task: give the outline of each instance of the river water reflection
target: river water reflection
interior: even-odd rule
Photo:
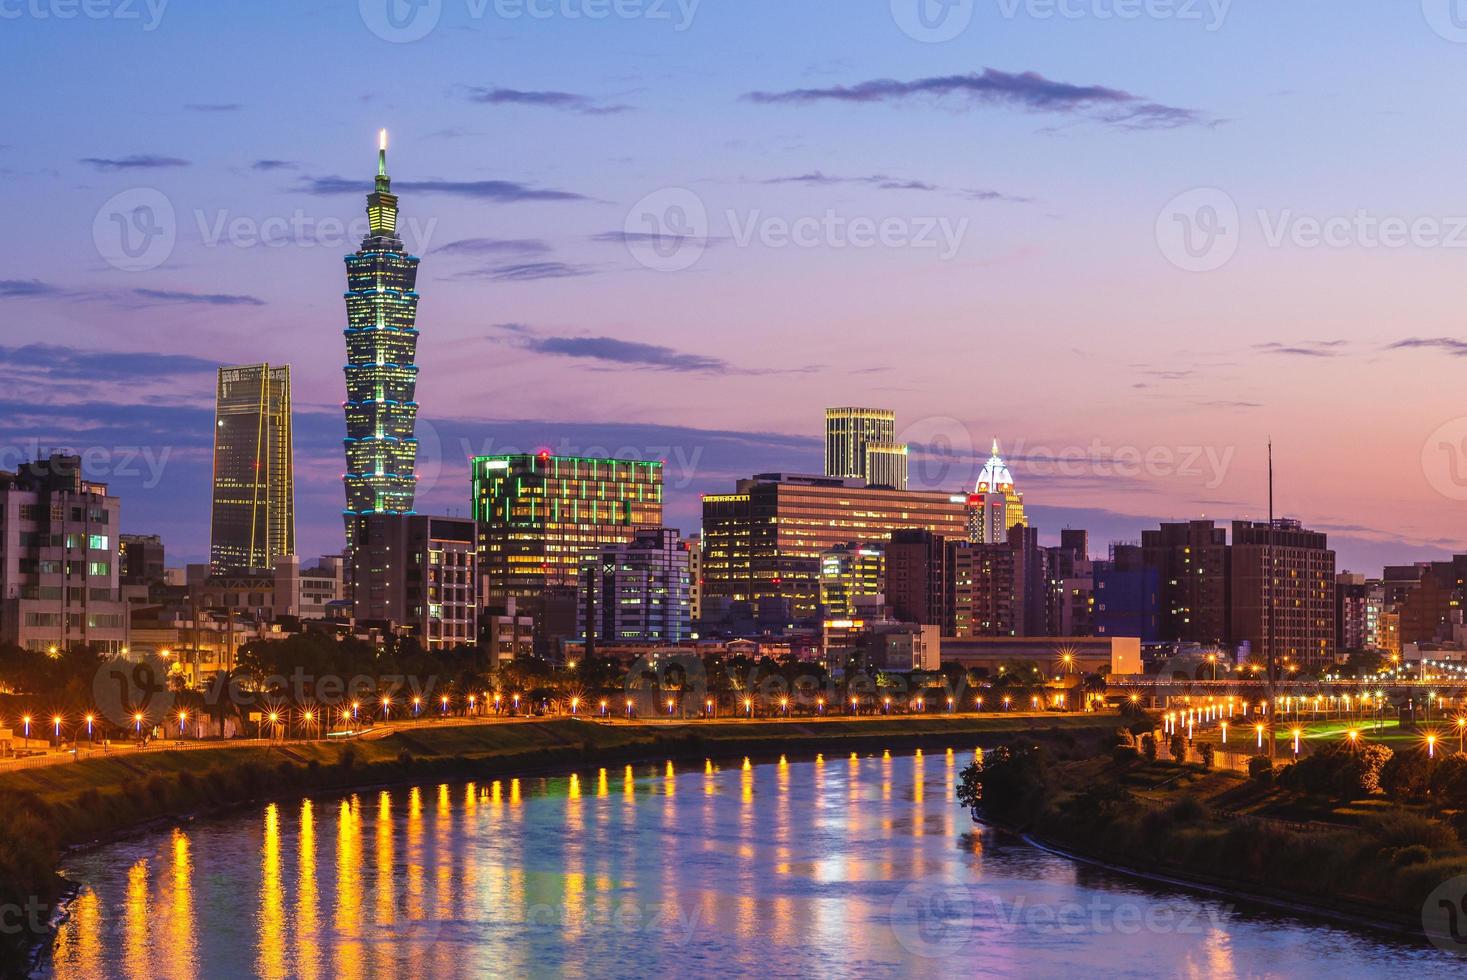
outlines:
[[[594,769],[567,777],[488,780],[295,801],[106,847],[71,859],[64,870],[81,888],[42,972],[55,977],[144,977],[587,976],[875,976],[1378,977],[1461,976],[1464,963],[1445,953],[1143,885],[1082,867],[973,824],[952,796],[955,777],[971,754],[950,752],[910,756],[821,757],[813,761]]]

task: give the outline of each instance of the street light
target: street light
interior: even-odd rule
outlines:
[[[1459,752],[1467,751],[1463,746],[1467,746],[1467,717],[1459,717],[1456,720],[1456,724],[1459,734]]]
[[[25,746],[28,750],[28,743],[30,736],[31,720],[32,722],[31,716],[27,714],[22,717],[24,733]]]
[[[1300,752],[1300,747],[1301,729],[1297,727],[1292,730],[1293,740],[1293,754],[1297,757]]]
[[[413,699],[414,711],[414,717],[419,716],[421,711],[422,698],[416,695]]]
[[[60,715],[55,715],[52,720],[58,745],[60,745],[61,735],[60,731],[62,718]]]
[[[1435,745],[1438,737],[1434,734],[1427,735],[1427,741],[1429,758],[1434,758],[1435,752]]]
[[[746,718],[752,718],[752,700],[749,698],[744,698],[744,706],[746,710]]]

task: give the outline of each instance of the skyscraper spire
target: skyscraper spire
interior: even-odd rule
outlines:
[[[398,198],[391,193],[386,161],[387,129],[381,129],[379,133],[378,165],[374,192],[368,197],[368,213],[372,236],[390,238],[395,238],[398,206]]]

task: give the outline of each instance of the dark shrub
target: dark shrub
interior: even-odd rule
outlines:
[[[1212,743],[1208,742],[1200,745],[1200,752],[1201,762],[1204,768],[1209,769],[1214,768],[1216,752],[1216,748]]]
[[[1426,754],[1420,750],[1396,752],[1382,767],[1380,773],[1380,783],[1386,794],[1397,800],[1410,800],[1422,798],[1429,790],[1431,770]]]
[[[1430,789],[1433,796],[1447,805],[1458,807],[1467,805],[1467,755],[1455,753],[1440,760],[1430,775]]]
[[[1169,750],[1173,761],[1181,763],[1186,761],[1188,752],[1187,740],[1179,733],[1172,736],[1169,743]]]
[[[1189,825],[1201,822],[1207,815],[1207,811],[1195,797],[1188,795],[1180,798],[1168,808],[1167,813],[1172,823],[1176,825]]]
[[[1153,733],[1148,732],[1141,735],[1141,750],[1142,754],[1147,761],[1156,761],[1158,754],[1158,748],[1157,741]]]
[[[1110,822],[1123,813],[1134,808],[1135,800],[1132,794],[1121,785],[1106,781],[1090,785],[1062,805],[1061,809],[1068,816],[1075,817],[1083,826]]]
[[[1431,851],[1452,846],[1455,842],[1453,830],[1443,823],[1414,813],[1395,811],[1371,817],[1365,821],[1364,828],[1380,845],[1383,849],[1402,848],[1419,845]]]
[[[1322,747],[1303,758],[1280,775],[1280,783],[1291,789],[1348,800],[1370,795],[1379,789],[1381,771],[1393,754],[1389,748],[1375,744],[1353,747],[1342,743]]]
[[[1260,782],[1272,782],[1274,775],[1274,768],[1273,761],[1267,756],[1258,755],[1250,758],[1248,764],[1248,773],[1251,778]]]
[[[1118,745],[1112,748],[1112,760],[1116,765],[1123,766],[1127,766],[1137,761],[1139,757],[1138,753],[1135,747],[1122,745]]]

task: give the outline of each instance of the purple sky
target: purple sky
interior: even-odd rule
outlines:
[[[923,22],[912,0],[625,0],[619,8],[593,0],[473,0],[210,3],[116,3],[69,18],[44,1],[0,23],[0,47],[12,78],[37,80],[8,101],[0,134],[0,182],[11,245],[0,279],[0,469],[40,446],[76,447],[123,494],[126,529],[164,533],[175,562],[206,556],[213,371],[219,363],[290,362],[296,375],[299,539],[307,556],[340,547],[344,254],[355,249],[379,126],[389,128],[408,245],[423,256],[419,398],[424,416],[421,510],[466,509],[468,455],[507,449],[626,453],[668,459],[669,523],[696,530],[699,497],[754,471],[820,469],[823,407],[861,403],[896,409],[906,438],[933,453],[918,482],[962,489],[997,435],[1042,530],[1088,526],[1098,549],[1160,519],[1262,517],[1265,443],[1274,437],[1281,510],[1331,534],[1343,567],[1365,570],[1460,550],[1467,485],[1467,400],[1461,395],[1467,201],[1459,171],[1467,137],[1450,98],[1467,69],[1467,35],[1433,3],[1152,4],[1153,15],[1114,16],[1114,2],[961,2]]]

